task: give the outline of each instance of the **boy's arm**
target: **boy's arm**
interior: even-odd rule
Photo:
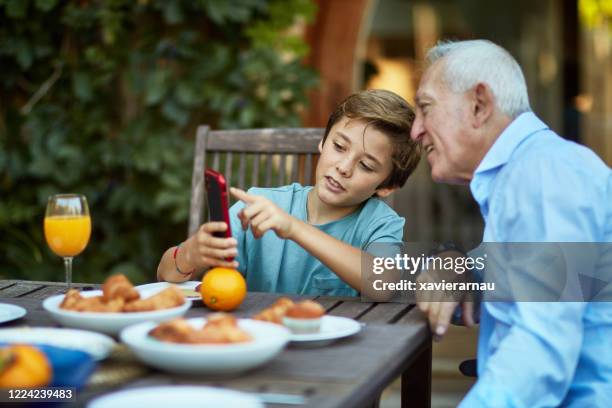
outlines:
[[[187,266],[183,258],[183,254],[180,254],[180,248],[177,254],[176,261],[173,255],[176,249],[175,245],[164,252],[157,269],[157,281],[165,281],[175,283],[182,282],[191,279],[191,274],[181,274],[176,270],[175,261],[178,266],[179,264],[179,269],[187,271],[190,270],[191,266]]]
[[[203,224],[197,232],[179,246],[178,251],[176,246],[166,250],[161,259],[157,271],[157,280],[178,283],[192,279],[197,275],[213,266],[219,266],[233,268],[238,267],[238,263],[234,261],[226,261],[225,258],[237,256],[236,240],[232,238],[217,238],[212,235],[216,232],[224,232],[228,226],[222,222],[212,222]]]
[[[307,223],[294,218],[291,234],[287,237],[299,245],[320,261],[351,287],[369,297],[375,296],[380,294],[367,293],[369,286],[362,286],[362,256],[371,256],[357,248],[329,235],[315,227]]]
[[[248,194],[244,191],[232,188],[230,192],[249,205],[239,215],[244,230],[250,224],[253,234],[257,238],[261,237],[265,232],[271,229],[281,238],[293,240],[337,275],[350,286],[364,295],[375,300],[382,300],[387,299],[389,294],[376,291],[369,285],[362,285],[362,257],[374,258],[369,254],[327,234],[315,227],[288,214],[265,198]]]

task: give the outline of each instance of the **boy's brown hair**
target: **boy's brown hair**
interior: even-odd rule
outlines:
[[[323,138],[323,144],[333,126],[344,117],[365,121],[377,130],[387,135],[392,145],[392,158],[393,168],[391,174],[378,188],[402,187],[419,162],[421,153],[421,146],[410,138],[410,133],[415,117],[414,109],[400,96],[390,91],[377,89],[362,91],[351,95],[338,105],[329,117]]]

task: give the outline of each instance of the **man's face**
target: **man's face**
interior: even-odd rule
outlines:
[[[440,60],[427,69],[421,80],[416,96],[416,116],[411,133],[411,138],[421,143],[431,169],[432,178],[437,182],[457,183],[462,184],[469,182],[475,169],[473,165],[479,150],[474,144],[478,139],[474,134],[471,124],[470,112],[472,104],[466,93],[454,93],[447,87],[442,78],[444,61]]]
[[[319,144],[321,155],[317,164],[315,190],[320,200],[329,205],[340,207],[349,207],[356,206],[378,192],[382,196],[390,194],[393,189],[376,189],[392,172],[392,145],[386,135],[369,125],[366,130],[367,122],[360,120],[354,120],[343,117],[331,129],[324,143]]]

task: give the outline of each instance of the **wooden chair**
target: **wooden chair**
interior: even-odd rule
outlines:
[[[244,189],[253,186],[269,187],[286,185],[296,181],[309,186],[314,180],[314,173],[319,154],[318,145],[324,133],[323,128],[289,128],[211,131],[208,125],[198,126],[196,141],[192,179],[190,212],[188,233],[190,237],[207,218],[207,202],[204,184],[204,169],[208,167],[223,173],[230,185]]]

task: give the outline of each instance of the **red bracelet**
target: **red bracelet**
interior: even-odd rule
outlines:
[[[177,257],[178,251],[182,244],[178,244],[173,252],[173,257],[175,265],[176,271],[178,273],[182,275],[183,276],[188,276],[192,275],[195,271],[195,269],[189,272],[182,272],[179,268],[177,262]]]

